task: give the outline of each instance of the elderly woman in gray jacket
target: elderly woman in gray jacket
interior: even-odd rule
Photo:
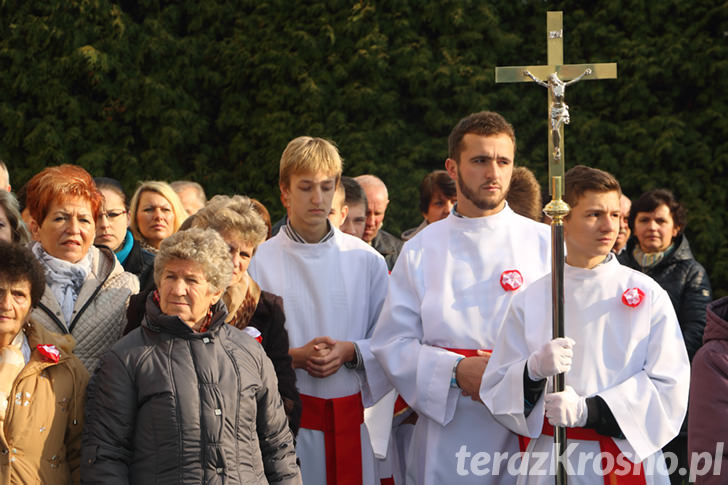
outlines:
[[[149,294],[143,324],[118,342],[102,359],[89,387],[82,451],[81,483],[97,484],[272,483],[296,484],[301,482],[291,435],[277,386],[273,367],[259,343],[243,332],[224,322],[228,312],[220,299],[232,276],[233,268],[227,245],[218,233],[211,230],[191,229],[173,235],[163,241],[155,261],[154,275],[158,290]]]

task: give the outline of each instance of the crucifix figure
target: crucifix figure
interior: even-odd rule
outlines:
[[[549,185],[552,201],[544,208],[544,212],[552,219],[552,308],[553,338],[564,337],[564,230],[563,221],[571,209],[562,199],[564,168],[564,140],[563,131],[564,125],[570,122],[568,107],[564,100],[566,87],[581,80],[609,79],[617,77],[616,63],[583,64],[563,65],[563,12],[547,12],[547,65],[531,66],[496,67],[496,83],[515,82],[533,82],[548,88],[549,150]],[[563,461],[567,451],[566,427],[555,427],[554,441],[557,452],[556,461],[556,485],[565,485],[567,481],[566,468]],[[563,392],[565,387],[565,374],[559,374],[553,377],[553,392]]]
[[[568,107],[564,100],[565,96],[566,87],[579,81],[586,75],[591,74],[591,68],[586,68],[582,74],[575,78],[567,82],[562,81],[555,72],[550,74],[547,83],[536,77],[527,70],[523,73],[538,84],[549,89],[550,97],[553,101],[550,107],[551,139],[554,149],[553,155],[554,160],[561,161],[560,141],[561,137],[560,132],[562,125],[570,123],[570,119]]]

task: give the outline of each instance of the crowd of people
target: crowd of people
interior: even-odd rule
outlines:
[[[7,164],[0,162],[0,473],[5,483],[256,483],[353,485],[552,483],[554,427],[567,427],[570,483],[721,483],[723,438],[728,432],[725,410],[728,298],[714,302],[706,270],[693,257],[685,232],[687,212],[668,189],[651,189],[631,203],[612,174],[579,164],[566,173],[564,199],[571,209],[563,222],[566,255],[564,313],[566,338],[552,338],[551,233],[538,183],[530,169],[515,165],[516,139],[513,127],[498,113],[478,112],[461,119],[450,134],[444,170],[429,172],[420,185],[421,223],[398,237],[383,229],[389,200],[386,184],[374,174],[345,177],[338,148],[326,139],[303,136],[290,140],[279,161],[279,188],[286,215],[273,224],[266,206],[246,195],[216,195],[208,200],[203,188],[193,181],[141,181],[130,200],[119,181],[69,164],[45,168],[13,194]],[[566,390],[554,392],[552,382],[563,373]]]

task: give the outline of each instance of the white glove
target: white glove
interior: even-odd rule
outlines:
[[[527,361],[528,374],[531,379],[536,381],[562,373],[568,372],[571,367],[575,342],[573,339],[567,337],[554,339],[548,342],[530,356]]]
[[[545,408],[545,414],[548,421],[552,426],[575,427],[583,427],[586,423],[588,415],[585,397],[578,395],[573,388],[567,385],[563,392],[546,394],[544,398]]]

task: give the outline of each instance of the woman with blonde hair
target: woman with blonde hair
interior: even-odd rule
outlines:
[[[4,190],[0,190],[0,240],[4,240],[10,242],[23,244],[27,244],[30,240],[30,235],[26,226],[22,219],[19,209],[18,203],[13,194]]]
[[[147,181],[140,184],[131,200],[130,207],[130,227],[135,239],[142,243],[143,247],[153,253],[157,252],[163,240],[178,231],[183,222],[187,218],[187,214],[177,194],[168,183],[161,181]]]
[[[31,217],[30,227],[35,241],[30,247],[45,270],[46,289],[41,300],[33,311],[32,318],[53,332],[72,335],[78,341],[74,352],[89,370],[93,371],[99,357],[119,338],[126,323],[126,310],[130,296],[140,291],[137,277],[124,271],[113,252],[105,247],[94,247],[95,223],[101,210],[102,196],[90,175],[83,168],[73,165],[62,165],[55,167],[48,167],[33,177],[26,186],[26,201]]]

